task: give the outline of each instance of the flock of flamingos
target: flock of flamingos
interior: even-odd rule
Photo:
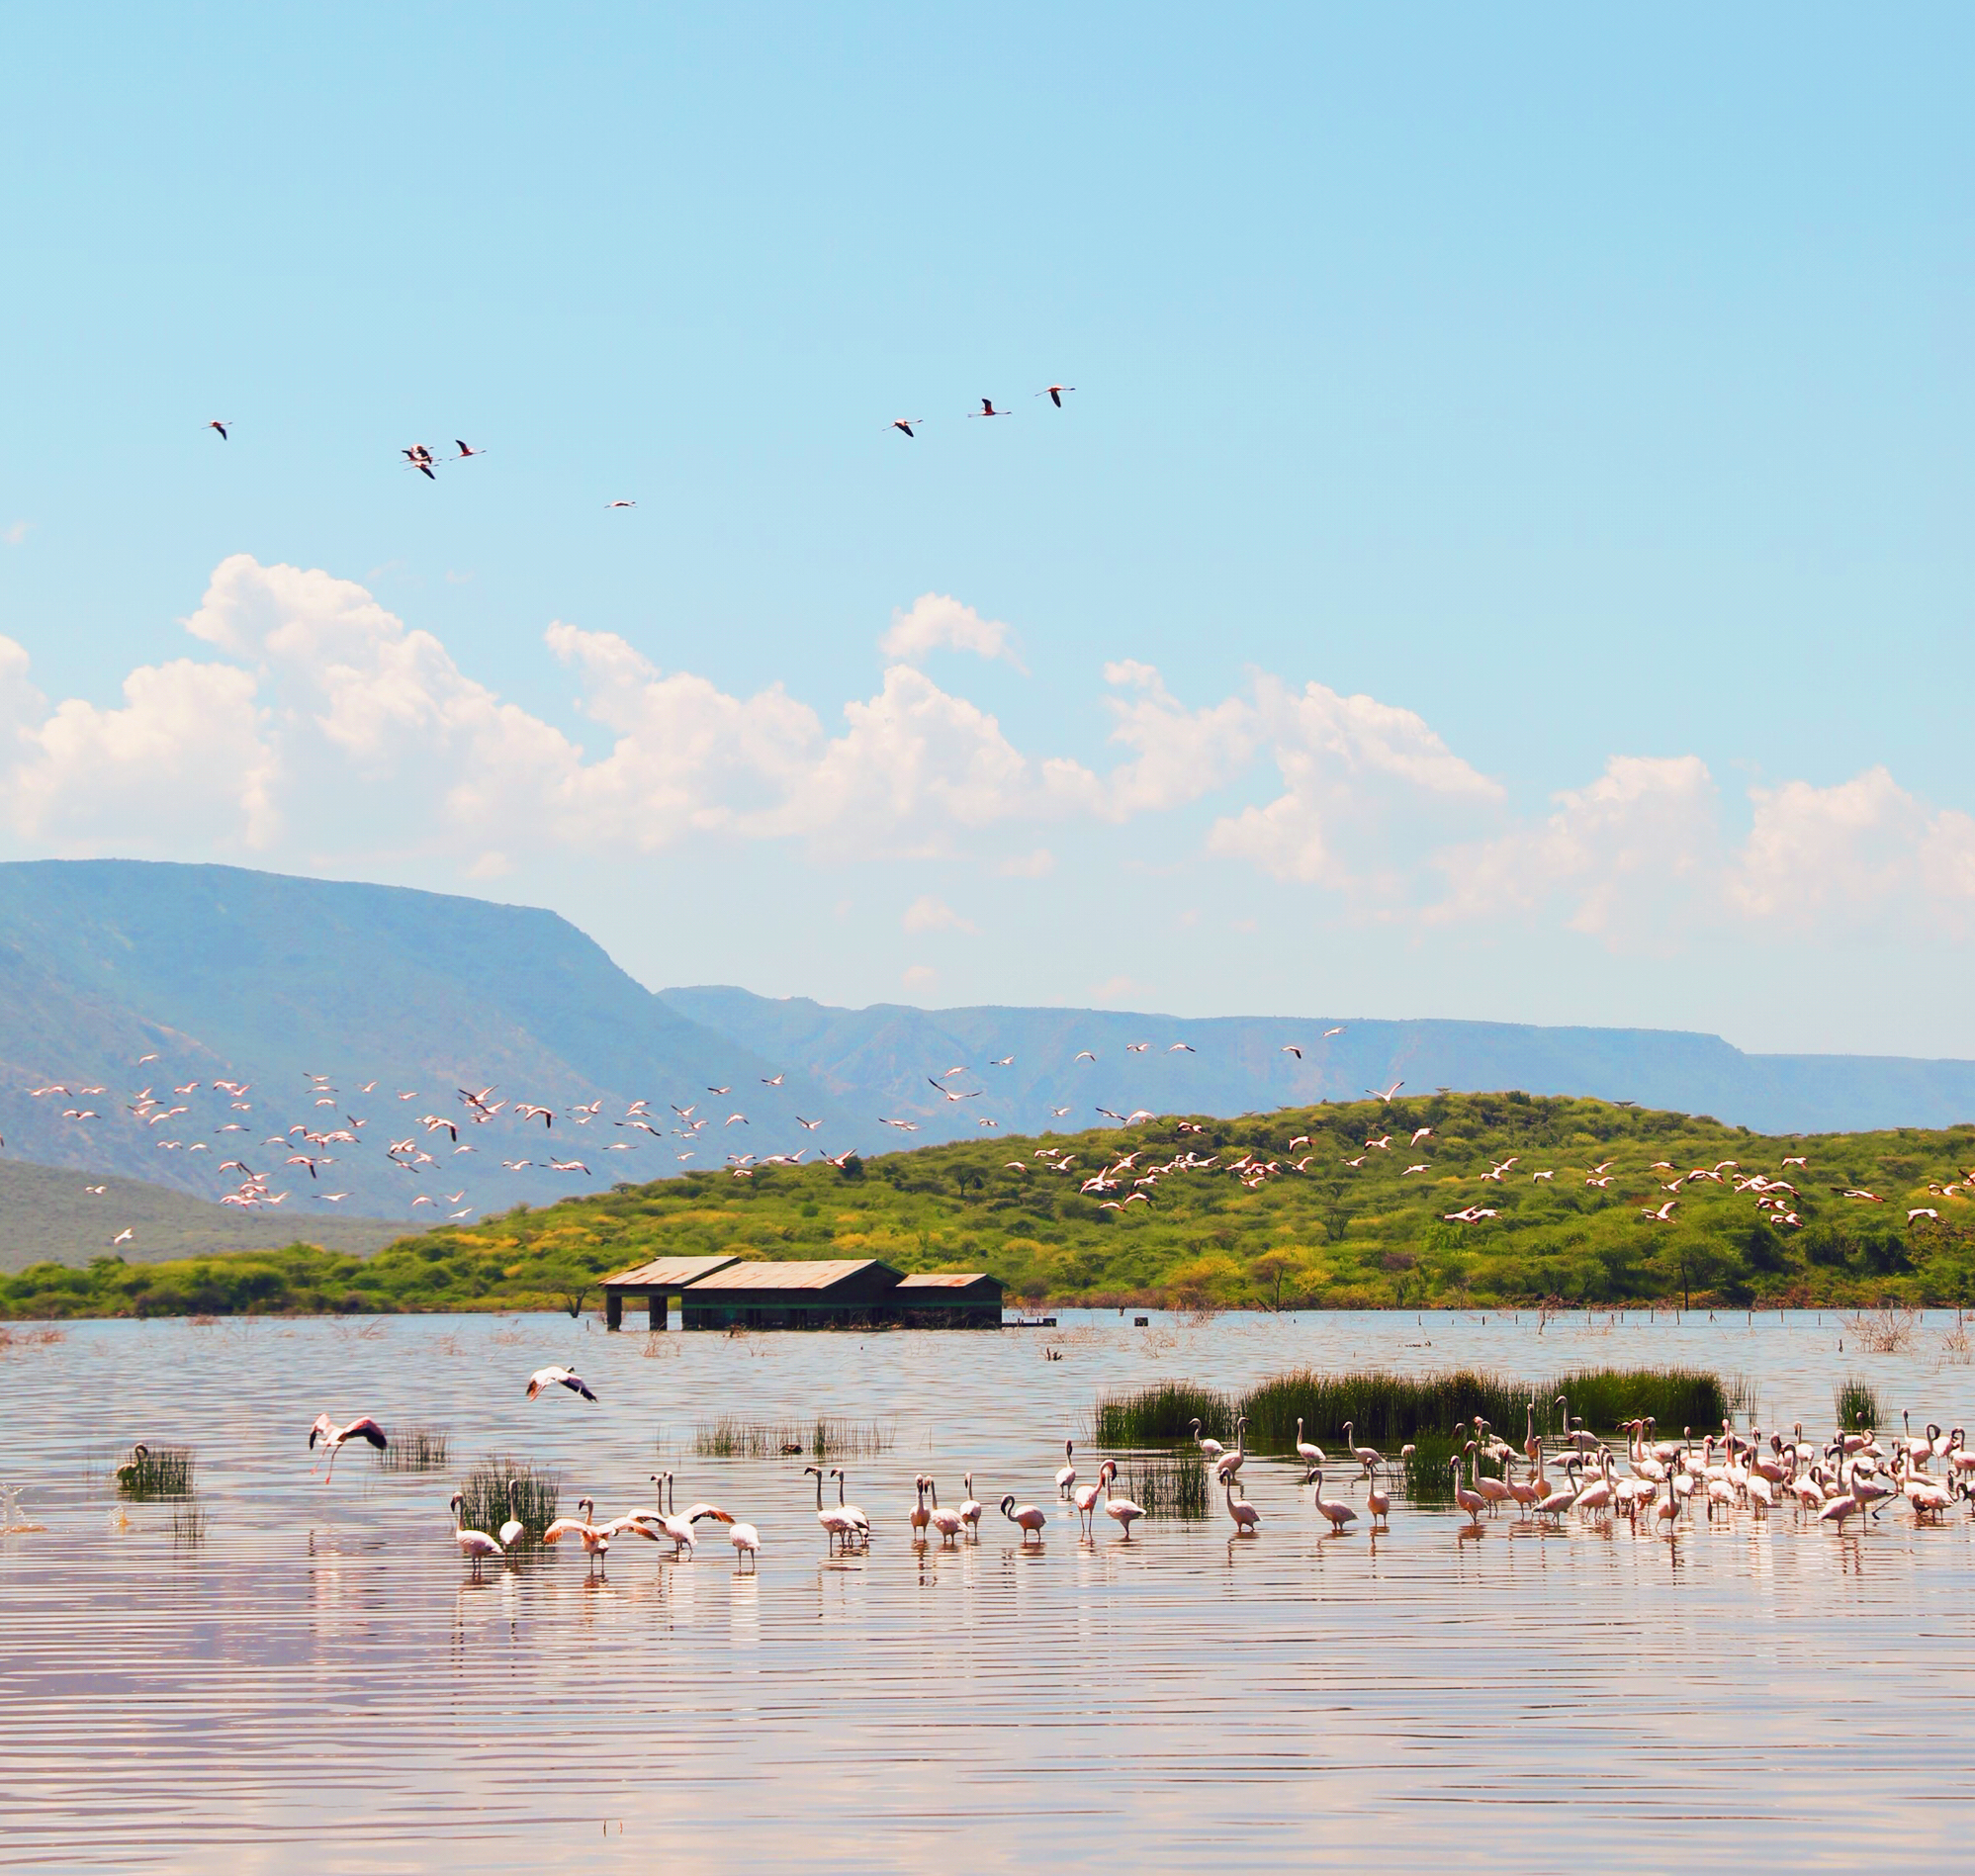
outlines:
[[[1958,1500],[1975,1507],[1975,1458],[1962,1429],[1930,1424],[1917,1435],[1904,1411],[1902,1435],[1883,1443],[1875,1432],[1838,1430],[1828,1443],[1807,1442],[1801,1422],[1764,1440],[1754,1423],[1744,1436],[1726,1419],[1720,1433],[1661,1440],[1651,1417],[1623,1423],[1624,1454],[1575,1421],[1562,1437],[1540,1433],[1531,1399],[1522,1448],[1512,1447],[1478,1415],[1450,1466],[1455,1500],[1473,1533],[1507,1507],[1527,1521],[1624,1518],[1671,1537],[1696,1506],[1710,1519],[1745,1509],[1759,1517],[1786,1506],[1837,1529],[1903,1500],[1918,1523],[1939,1522]],[[674,1561],[694,1554],[694,1526],[709,1521],[725,1527],[739,1566],[754,1567],[762,1546],[760,1528],[707,1501],[676,1508],[673,1473],[651,1474],[656,1502],[599,1522],[592,1497],[578,1500],[582,1516],[557,1518],[541,1534],[544,1543],[579,1542],[595,1569],[620,1538],[670,1544]],[[1073,1441],[1066,1439],[1051,1511],[1004,1494],[998,1509],[1028,1544],[1038,1543],[1051,1516],[1074,1516],[1088,1538],[1100,1512],[1114,1520],[1126,1542],[1145,1508],[1112,1491],[1119,1468],[1109,1458],[1080,1485]],[[967,1473],[958,1506],[941,1506],[936,1480],[921,1473],[909,1521],[913,1543],[978,1541],[985,1509]],[[847,1500],[847,1472],[812,1464],[817,1517],[832,1554],[868,1545],[873,1527],[868,1513]],[[1237,1488],[1247,1455],[1243,1417],[1230,1451],[1192,1424],[1193,1438],[1220,1489],[1237,1538],[1257,1536],[1263,1515]],[[1363,1483],[1370,1530],[1389,1529],[1392,1497],[1384,1480],[1394,1465],[1380,1449],[1355,1443],[1353,1424],[1345,1423],[1342,1467]],[[1296,1450],[1314,1508],[1335,1535],[1347,1534],[1361,1515],[1352,1502],[1324,1494],[1324,1473],[1332,1458],[1304,1436],[1299,1419]],[[463,1493],[451,1497],[455,1543],[476,1573],[525,1539],[524,1523],[511,1515],[495,1535],[462,1526]],[[330,1476],[338,1449],[356,1439],[386,1450],[389,1434],[370,1416],[338,1425],[324,1412],[310,1428],[309,1445],[323,1448]],[[531,1401],[558,1385],[593,1402],[595,1394],[572,1369],[556,1366],[537,1370],[526,1385]],[[1415,1457],[1410,1444],[1397,1455],[1401,1470]],[[837,1482],[837,1502],[825,1499],[828,1480]],[[1483,1459],[1499,1475],[1481,1473]]]

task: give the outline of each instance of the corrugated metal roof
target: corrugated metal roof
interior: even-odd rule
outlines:
[[[980,1282],[987,1278],[988,1273],[941,1273],[908,1274],[897,1287],[904,1289],[946,1288],[964,1288]]]
[[[693,1283],[740,1260],[732,1256],[718,1257],[680,1257],[659,1258],[604,1278],[602,1282],[604,1288],[672,1288]]]
[[[825,1290],[853,1275],[875,1269],[889,1270],[877,1259],[795,1261],[742,1260],[691,1284],[693,1295],[714,1291],[741,1290]]]

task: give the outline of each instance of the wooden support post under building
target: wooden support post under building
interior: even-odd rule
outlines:
[[[647,1294],[649,1328],[656,1333],[666,1331],[668,1324],[668,1294],[661,1289]]]
[[[608,1331],[615,1332],[622,1329],[622,1296],[615,1292],[605,1291],[606,1314],[606,1327]]]

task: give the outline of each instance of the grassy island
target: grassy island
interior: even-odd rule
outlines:
[[[367,1258],[300,1245],[143,1265],[106,1257],[80,1270],[44,1263],[0,1282],[0,1313],[15,1316],[595,1306],[598,1276],[659,1253],[881,1258],[904,1270],[988,1269],[1026,1300],[1287,1308],[1674,1301],[1735,1305],[1975,1304],[1975,1206],[1962,1182],[1975,1161],[1975,1126],[1777,1138],[1698,1117],[1591,1101],[1503,1093],[1327,1105],[1220,1120],[1170,1117],[1063,1135],[981,1139],[827,1164],[707,1170],[409,1236]]]

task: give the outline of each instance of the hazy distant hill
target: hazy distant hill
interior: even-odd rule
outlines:
[[[44,1261],[80,1265],[111,1253],[136,1264],[216,1252],[285,1246],[299,1237],[328,1250],[368,1254],[404,1233],[402,1224],[364,1217],[292,1215],[289,1206],[253,1214],[220,1206],[154,1184],[10,1160],[0,1161],[0,1271],[17,1271]],[[112,1240],[128,1227],[133,1240],[113,1249]],[[106,1188],[100,1195],[86,1189],[97,1184]]]
[[[679,1015],[617,968],[594,942],[553,913],[403,889],[303,879],[224,867],[120,861],[0,864],[0,1130],[8,1156],[151,1180],[215,1200],[235,1181],[218,1166],[236,1157],[290,1191],[288,1218],[331,1214],[318,1194],[343,1190],[348,1209],[402,1218],[442,1216],[457,1190],[478,1212],[721,1160],[729,1149],[763,1153],[818,1143],[792,1117],[828,1118],[836,1104],[797,1073],[776,1090],[761,1084],[780,1068]],[[421,1115],[462,1116],[456,1088],[487,1086],[560,1111],[554,1130],[508,1117],[461,1134],[471,1156],[417,1125]],[[297,1124],[324,1130],[362,1119],[358,1147],[333,1146],[317,1180],[265,1141]],[[670,1121],[669,1102],[713,1115],[713,1126],[691,1143],[610,1125],[638,1098]],[[438,1161],[414,1176],[389,1165],[384,1145],[414,1134]],[[127,1112],[129,1099],[143,1088],[187,1112],[153,1127]],[[212,1086],[215,1077],[252,1083],[244,1113]],[[587,1163],[589,1175],[539,1170],[550,1155]],[[569,1108],[601,1100],[601,1114],[581,1127]],[[312,1073],[331,1076],[332,1097],[314,1095]],[[53,1082],[72,1092],[34,1099],[28,1091]],[[502,1170],[502,1158],[537,1162],[519,1174]],[[63,1119],[69,1108],[96,1112],[97,1119]],[[750,1124],[722,1124],[737,1110]]]
[[[893,1004],[849,1011],[800,998],[768,999],[732,987],[702,986],[660,993],[676,1011],[746,1046],[803,1069],[833,1092],[877,1091],[895,1117],[919,1119],[921,1140],[965,1137],[983,1116],[1023,1132],[1090,1125],[1097,1108],[1228,1115],[1326,1100],[1350,1100],[1402,1079],[1409,1094],[1503,1090],[1623,1100],[1779,1133],[1945,1125],[1975,1117],[1975,1062],[1878,1057],[1745,1054],[1716,1036],[1692,1032],[1527,1026],[1443,1020],[1378,1021],[1342,1016],[1197,1019],[1049,1008],[980,1007],[929,1012]],[[970,1069],[947,1086],[983,1090],[980,1099],[948,1104],[927,1082],[961,1063]],[[1084,1049],[1097,1053],[1096,1063],[1073,1060]],[[988,1065],[1013,1053],[1011,1067]]]

